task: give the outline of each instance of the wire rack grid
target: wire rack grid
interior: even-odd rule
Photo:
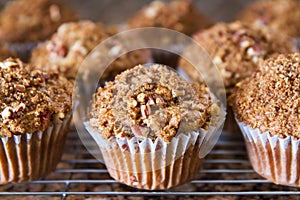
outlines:
[[[44,179],[25,183],[6,185],[0,186],[0,199],[61,199],[65,200],[74,199],[177,199],[181,200],[196,199],[292,199],[300,199],[300,189],[293,187],[282,186],[276,185],[264,179],[254,172],[248,160],[247,155],[243,141],[239,133],[236,134],[223,132],[222,136],[215,147],[205,160],[197,178],[186,184],[167,191],[153,191],[137,190],[121,184],[111,178],[108,173],[104,165],[90,155],[81,142],[75,130],[76,129],[72,129],[69,134],[62,159],[58,165],[56,170],[49,175]]]

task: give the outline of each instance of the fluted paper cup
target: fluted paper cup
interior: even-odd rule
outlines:
[[[257,129],[253,129],[249,126],[242,122],[238,122],[243,134],[246,144],[249,159],[255,171],[262,176],[267,179],[277,184],[300,187],[300,140],[296,140],[291,137],[282,138],[277,135],[271,136],[269,132],[262,133]]]
[[[215,127],[211,127],[208,131],[202,129],[184,134],[180,134],[175,137],[168,144],[159,138],[153,141],[148,138],[140,142],[135,138],[127,139],[129,138],[121,139],[114,137],[105,140],[99,131],[92,128],[90,122],[85,122],[85,127],[98,145],[104,158],[105,164],[111,176],[120,182],[130,186],[142,189],[157,190],[169,189],[170,188],[184,183],[194,178],[201,166],[203,158],[206,154],[203,154],[205,139],[208,135],[212,135],[217,130],[222,131]],[[222,124],[225,121],[220,120]]]
[[[62,123],[55,123],[44,131],[42,131],[20,135],[15,135],[11,137],[1,137],[0,146],[0,184],[14,183],[38,179],[43,177],[54,170],[61,158],[63,151],[67,133],[70,121],[70,117],[66,117]]]

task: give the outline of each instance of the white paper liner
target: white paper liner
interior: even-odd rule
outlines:
[[[178,136],[173,138],[170,143],[163,142],[159,137],[154,141],[147,139],[139,143],[136,138],[128,139],[121,139],[114,137],[107,140],[103,138],[102,134],[90,127],[87,121],[85,125],[88,131],[97,143],[103,155],[106,166],[111,176],[117,180],[130,186],[145,189],[167,189],[186,182],[191,179],[201,166],[202,160],[199,156],[199,151],[206,131],[202,130],[198,132],[191,132],[187,134],[181,134]]]
[[[45,131],[41,131],[33,133],[29,133],[22,135],[15,135],[12,137],[1,137],[0,146],[0,184],[14,183],[32,180],[39,179],[54,170],[62,155],[67,133],[71,117],[66,117],[62,123],[57,123],[52,126],[48,127]]]
[[[257,129],[253,129],[249,126],[244,123],[237,120],[238,124],[242,131],[246,144],[248,155],[251,163],[255,171],[262,176],[271,181],[277,184],[292,186],[300,186],[300,140],[296,140],[291,137],[282,138],[277,135],[272,137],[269,132],[262,133]]]
[[[93,129],[89,124],[89,122],[85,122],[85,126],[90,134],[94,139],[102,151],[110,152],[113,157],[105,157],[105,163],[107,167],[121,171],[138,173],[149,172],[157,170],[165,167],[171,164],[175,160],[184,155],[188,148],[195,145],[198,140],[199,145],[201,145],[203,139],[207,132],[202,129],[197,132],[191,132],[187,134],[181,134],[178,136],[173,138],[170,143],[165,143],[162,139],[158,138],[153,142],[152,140],[148,138],[140,142],[134,137],[131,139],[126,138],[122,139],[116,137],[112,137],[106,140],[98,130]],[[115,161],[119,163],[123,161],[127,161],[136,162],[137,159],[143,161],[144,161],[143,166],[130,168],[126,165],[125,168],[121,168]],[[121,157],[115,158],[119,153]]]

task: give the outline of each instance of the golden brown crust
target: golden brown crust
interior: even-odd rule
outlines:
[[[239,19],[244,22],[252,24],[259,27],[263,27],[267,26],[273,29],[278,32],[289,35],[293,37],[300,37],[300,12],[299,8],[300,6],[300,2],[296,0],[261,0],[254,3],[250,5],[240,14]]]
[[[155,1],[150,4],[134,15],[128,20],[128,28],[154,27],[162,27],[171,29],[190,35],[197,31],[201,29],[207,28],[213,24],[211,20],[198,11],[195,7],[190,1],[182,0],[175,1],[171,1],[170,3],[164,3],[160,1]]]
[[[8,2],[4,9],[0,14],[0,42],[16,42],[33,41],[42,40],[49,36],[56,31],[60,24],[70,21],[74,21],[78,19],[77,13],[73,9],[66,5],[56,1],[48,0],[17,0]]]
[[[275,54],[282,53],[291,53],[294,49],[293,43],[286,37],[280,37],[274,33],[271,33],[265,30],[255,28],[237,21],[230,23],[219,23],[208,29],[202,32],[197,33],[193,37],[201,46],[205,48],[211,57],[214,63],[218,68],[223,78],[226,89],[230,92],[230,89],[238,82],[242,80],[258,70],[259,63]],[[181,58],[180,65],[188,75],[195,80],[197,80],[199,76],[195,72],[194,67]]]
[[[213,109],[211,97],[207,87],[206,86],[188,82],[181,78],[174,72],[161,65],[152,65],[149,69],[141,65],[129,70],[128,70],[117,76],[114,82],[108,82],[104,88],[99,88],[97,93],[94,95],[91,112],[92,124],[95,128],[100,129],[105,138],[113,136],[122,138],[127,137],[136,137],[142,140],[148,137],[154,140],[158,137],[168,142],[178,133],[186,133],[201,128],[205,128],[210,120]]]
[[[300,139],[300,112],[299,108],[300,96],[299,90],[300,86],[300,53],[293,53],[295,54],[282,55],[266,60],[261,72],[257,72],[247,79],[237,84],[230,98],[231,103],[238,120],[245,123],[253,128],[257,128],[262,132],[269,131],[271,135],[278,135],[282,137],[292,136],[297,139]]]
[[[86,56],[101,42],[116,32],[115,30],[108,29],[101,24],[86,20],[83,21],[66,23],[59,27],[57,33],[54,34],[51,39],[40,44],[39,44],[37,48],[33,50],[30,62],[35,65],[40,69],[48,71],[56,70],[63,74],[68,78],[75,79],[78,70]],[[134,51],[118,58],[104,73],[102,77],[106,78],[110,76],[114,76],[121,71],[133,67],[138,64],[142,64],[147,62],[150,56],[144,53],[144,51]]]
[[[64,119],[71,110],[72,102],[71,103],[72,93],[72,84],[64,78],[55,73],[45,73],[39,70],[35,70],[30,66],[23,63],[18,59],[10,59],[0,62],[0,80],[1,84],[0,93],[0,112],[1,110],[0,127],[1,131],[0,136],[9,136],[28,133],[33,133],[37,131],[44,131],[53,122],[58,122]]]

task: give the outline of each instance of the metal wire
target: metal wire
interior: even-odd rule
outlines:
[[[289,198],[297,198],[300,193],[300,189],[292,187],[282,186],[276,185],[264,179],[255,173],[248,160],[244,144],[241,138],[227,134],[223,136],[213,150],[207,157],[203,164],[203,168],[199,173],[199,177],[187,184],[167,191],[152,191],[138,190],[125,186],[110,178],[109,174],[104,165],[90,155],[82,144],[74,130],[69,134],[63,157],[56,170],[44,179],[25,183],[0,186],[0,199],[10,198],[11,199],[21,199],[24,197],[36,198],[45,197],[64,199],[85,199],[91,197],[103,197],[129,199],[139,196],[143,199],[147,199],[157,197],[182,199],[191,198],[199,199],[208,197],[229,197],[232,199],[237,199],[243,197],[269,198],[276,199],[289,196]]]

